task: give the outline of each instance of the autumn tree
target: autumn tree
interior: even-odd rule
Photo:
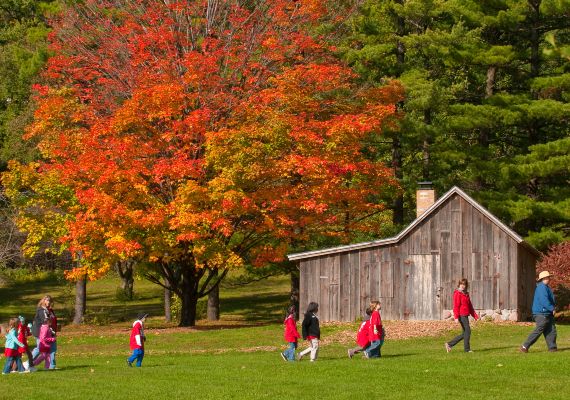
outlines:
[[[291,243],[300,243],[315,235],[328,235],[340,241],[371,228],[370,222],[386,208],[378,196],[386,189],[393,190],[392,172],[381,163],[370,161],[363,143],[393,122],[394,104],[402,96],[398,84],[359,90],[354,73],[336,59],[317,30],[324,20],[333,25],[345,17],[348,10],[330,9],[320,1],[226,1],[88,0],[65,11],[56,26],[52,40],[52,56],[45,74],[47,84],[38,88],[38,109],[27,137],[37,140],[44,159],[36,166],[13,165],[6,179],[16,196],[32,191],[22,215],[52,203],[16,176],[24,168],[43,186],[64,187],[70,203],[56,208],[65,219],[58,240],[82,262],[69,276],[99,277],[117,261],[138,260],[150,280],[173,291],[182,301],[181,326],[195,325],[197,300],[215,289],[231,268],[282,261]]]

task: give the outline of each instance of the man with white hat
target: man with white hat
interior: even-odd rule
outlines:
[[[534,297],[532,308],[533,319],[535,320],[536,326],[534,330],[528,337],[526,341],[520,348],[520,352],[527,353],[529,348],[536,342],[541,335],[544,335],[549,351],[553,352],[557,351],[556,338],[557,334],[554,319],[555,299],[552,291],[549,286],[551,274],[547,271],[542,271],[539,275]]]

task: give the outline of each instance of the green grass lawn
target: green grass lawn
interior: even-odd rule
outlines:
[[[199,321],[197,328],[178,328],[164,324],[161,314],[162,289],[143,281],[136,281],[136,301],[122,302],[115,297],[118,280],[111,278],[89,283],[88,307],[111,316],[112,324],[105,326],[64,327],[58,338],[58,371],[0,376],[0,399],[106,399],[362,399],[570,399],[566,386],[570,361],[570,325],[558,325],[559,353],[547,353],[543,339],[527,354],[518,354],[518,347],[532,328],[528,326],[479,324],[474,327],[472,342],[473,354],[462,353],[460,344],[451,354],[445,353],[443,343],[457,332],[447,332],[445,336],[390,341],[390,324],[382,360],[347,359],[347,343],[342,343],[342,331],[356,331],[356,325],[326,325],[322,330],[324,340],[318,362],[284,363],[278,352],[284,348],[281,320],[287,301],[288,281],[286,277],[277,277],[247,286],[221,289],[222,321],[215,323]],[[33,315],[37,299],[46,292],[55,296],[58,312],[63,314],[73,294],[63,281],[51,277],[23,285],[6,285],[0,289],[0,316],[3,321],[10,316],[22,313]],[[142,368],[129,368],[126,364],[131,317],[139,310],[151,311],[153,315],[148,324],[147,352]]]
[[[63,333],[59,339],[58,371],[4,376],[0,380],[0,398],[8,398],[9,393],[24,399],[96,399],[102,396],[106,399],[135,399],[137,392],[144,399],[229,399],[289,398],[312,399],[326,398],[335,399],[393,398],[398,399],[491,399],[569,399],[566,384],[570,359],[570,327],[559,325],[559,353],[547,353],[543,341],[538,343],[529,354],[520,354],[516,350],[529,331],[529,327],[481,325],[474,330],[472,345],[476,351],[470,355],[457,350],[447,355],[443,348],[444,337],[424,338],[385,342],[382,359],[366,360],[356,357],[350,361],[346,356],[346,346],[334,343],[322,347],[318,362],[284,363],[275,347],[282,344],[282,327],[275,324],[260,327],[208,330],[152,330],[148,333],[147,352],[142,368],[128,368],[124,362],[128,354],[128,330],[84,335]],[[324,338],[340,327],[328,327],[323,330]]]

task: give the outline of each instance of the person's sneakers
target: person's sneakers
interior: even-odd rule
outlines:
[[[354,354],[351,349],[348,349],[348,356],[351,360],[353,358]]]
[[[126,362],[129,367],[130,367],[134,366],[132,364],[132,362],[130,362],[127,358]]]
[[[288,361],[287,358],[283,352],[280,353],[280,354],[283,360],[286,362]]]
[[[528,353],[528,349],[523,346],[522,345],[519,349],[520,352],[524,353]]]
[[[473,353],[473,351],[471,350],[468,350],[464,352],[468,353]]]
[[[317,360],[311,359],[310,362],[315,362]]]
[[[31,372],[30,371],[26,369],[22,371],[19,371],[19,373],[23,374]]]
[[[553,348],[548,350],[550,352],[556,352],[559,350],[557,348]]]
[[[36,372],[37,370],[37,368],[36,368],[32,366],[33,367],[29,367],[28,370],[30,372]]]
[[[445,346],[445,348],[447,353],[451,352],[452,348],[446,341]]]

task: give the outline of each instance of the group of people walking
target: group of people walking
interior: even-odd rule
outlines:
[[[556,328],[554,319],[555,301],[554,295],[550,286],[551,274],[547,271],[543,271],[539,275],[533,301],[532,312],[536,326],[525,342],[520,348],[520,352],[527,353],[530,347],[538,340],[540,336],[544,335],[549,351],[553,352],[557,351],[556,338]],[[309,347],[295,355],[300,337],[295,319],[296,310],[294,306],[290,306],[284,321],[284,337],[289,346],[280,356],[286,361],[302,360],[305,355],[310,354],[310,361],[316,362],[318,355],[320,332],[317,303],[311,302],[308,306],[302,322],[302,339],[309,341]],[[365,358],[380,358],[385,338],[385,332],[380,315],[381,305],[379,301],[372,301],[365,311],[364,321],[360,324],[356,337],[357,346],[347,350],[348,357],[352,359],[354,355],[361,352]],[[468,353],[472,352],[470,344],[471,331],[469,318],[480,319],[473,306],[468,292],[469,284],[467,279],[460,279],[453,295],[453,313],[455,321],[461,325],[462,332],[451,340],[445,343],[445,350],[449,353],[459,342],[463,341],[464,351]]]
[[[288,348],[280,354],[284,361],[300,361],[308,354],[310,354],[310,362],[317,361],[320,337],[320,328],[318,314],[318,304],[312,301],[308,306],[302,322],[302,337],[309,342],[309,346],[304,350],[295,355],[298,344],[298,340],[301,336],[298,331],[295,319],[296,309],[294,305],[289,307],[284,323],[285,329],[285,339],[288,344]],[[357,347],[348,350],[348,355],[351,359],[357,353],[362,352],[364,357],[369,358],[381,358],[381,348],[384,342],[385,333],[380,315],[381,305],[380,301],[372,301],[365,311],[367,317],[364,322],[360,325],[357,335]]]
[[[39,301],[33,322],[26,324],[26,319],[22,316],[11,318],[9,321],[5,344],[5,356],[6,358],[3,370],[3,374],[15,373],[26,373],[36,371],[35,367],[43,361],[45,369],[52,370],[56,369],[56,355],[57,349],[56,334],[58,327],[57,318],[53,310],[53,300],[51,296],[46,295]],[[31,351],[28,343],[28,339],[31,335],[35,338],[35,348]],[[28,361],[22,362],[22,355],[26,355]]]
[[[48,294],[39,301],[33,322],[26,324],[25,317],[10,318],[5,345],[5,353],[6,359],[2,374],[32,372],[43,360],[45,369],[52,370],[56,369],[56,359],[57,345],[56,336],[58,329],[57,318],[53,310],[53,299]],[[321,334],[318,313],[319,305],[312,301],[308,306],[302,322],[302,336],[298,332],[295,318],[296,312],[295,306],[290,306],[284,321],[284,334],[288,347],[280,356],[286,361],[300,361],[309,354],[311,362],[317,361]],[[556,339],[557,333],[554,319],[555,299],[550,285],[551,275],[546,270],[539,274],[532,307],[532,313],[536,326],[519,350],[526,354],[532,346],[543,334],[550,352],[557,351]],[[371,302],[365,311],[366,317],[359,327],[356,337],[357,346],[347,350],[348,357],[352,359],[356,353],[362,353],[364,358],[380,358],[386,334],[380,314],[381,303],[376,300]],[[469,318],[480,319],[470,300],[468,279],[461,279],[453,295],[453,309],[454,319],[462,326],[462,333],[445,343],[446,352],[450,352],[454,346],[463,340],[465,352],[472,352],[470,345],[471,330]],[[144,345],[146,338],[144,331],[144,322],[149,314],[141,313],[133,323],[130,335],[130,347],[133,353],[127,360],[127,365],[141,367],[144,356]],[[301,337],[308,342],[308,347],[297,354],[298,341]],[[30,336],[35,337],[35,348],[31,351],[27,342]],[[22,362],[23,354],[27,356],[27,362]]]

